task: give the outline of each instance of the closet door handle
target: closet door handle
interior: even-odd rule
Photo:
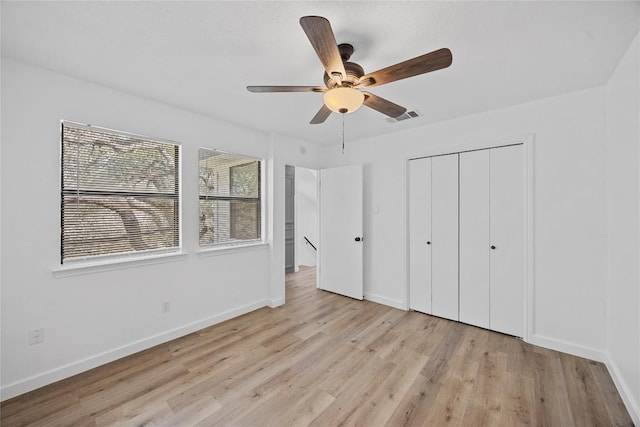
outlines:
[[[429,241],[426,242],[427,245],[431,245],[431,242]]]
[[[493,244],[490,248],[493,250],[497,249],[496,248],[495,244],[494,246]]]
[[[360,242],[362,240],[361,237],[357,237],[354,239],[356,242]]]

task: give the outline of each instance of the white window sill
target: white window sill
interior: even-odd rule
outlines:
[[[229,245],[217,247],[204,247],[197,251],[198,256],[202,256],[202,257],[223,255],[250,251],[261,250],[269,247],[269,243],[264,242],[253,243],[243,244]]]
[[[114,259],[99,261],[94,261],[71,263],[66,265],[62,265],[52,270],[55,277],[65,277],[90,274],[101,272],[129,268],[140,266],[150,265],[185,259],[187,254],[182,252],[172,252],[153,255],[148,255],[141,257],[137,257]]]

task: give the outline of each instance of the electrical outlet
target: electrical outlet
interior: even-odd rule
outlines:
[[[33,345],[43,343],[44,341],[44,329],[42,328],[37,328],[39,329],[34,329],[29,331],[29,345]]]
[[[171,307],[170,306],[170,301],[163,301],[161,305],[161,313],[167,313],[169,312]]]

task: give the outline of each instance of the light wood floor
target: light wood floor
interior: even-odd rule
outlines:
[[[61,426],[81,425],[256,426],[420,425],[501,426],[535,425],[542,426],[629,426],[633,425],[604,365],[530,345],[514,338],[418,313],[406,312],[366,301],[358,301],[314,289],[315,269],[309,268],[287,277],[287,304],[274,310],[267,307],[4,402],[1,406],[2,425]]]

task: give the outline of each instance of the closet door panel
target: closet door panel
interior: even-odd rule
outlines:
[[[431,247],[432,271],[432,314],[454,320],[458,320],[458,154],[432,157],[432,198],[431,205],[432,225],[431,229],[432,241]]]
[[[431,310],[431,245],[426,243],[431,241],[431,158],[424,158],[409,161],[409,241],[410,247],[409,270],[409,299],[410,309],[430,314]]]
[[[524,205],[523,194],[523,149],[521,145],[503,147],[490,150],[491,222],[490,220],[491,244],[495,249],[490,250],[490,327],[494,330],[519,337],[523,336],[523,214]]]
[[[459,256],[460,270],[459,295],[459,321],[485,328],[490,328],[490,279],[489,275],[490,239],[490,187],[489,150],[481,150],[460,154],[460,186],[459,213],[460,217],[459,228],[460,237]]]

